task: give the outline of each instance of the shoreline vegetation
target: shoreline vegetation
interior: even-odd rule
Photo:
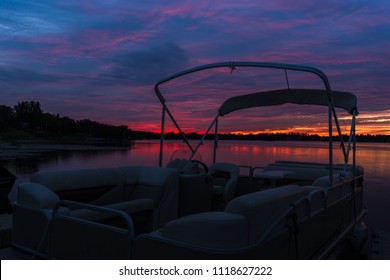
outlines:
[[[8,161],[12,160],[33,158],[42,156],[48,153],[56,152],[60,152],[91,151],[106,151],[124,149],[128,149],[128,146],[108,145],[108,143],[101,145],[94,142],[87,142],[89,141],[67,143],[59,141],[54,141],[43,139],[32,139],[24,140],[20,139],[12,142],[5,141],[0,138],[0,162]]]
[[[133,132],[133,139],[118,139],[102,138],[80,137],[81,136],[72,137],[68,136],[51,138],[37,137],[14,137],[12,138],[4,137],[0,131],[0,162],[18,159],[23,159],[43,156],[45,153],[56,152],[95,151],[112,151],[114,150],[129,149],[135,141],[150,140],[160,140],[160,133],[142,132]],[[270,134],[243,135],[227,134],[218,134],[218,140],[269,141],[327,141],[327,137],[315,135],[305,135],[294,133],[284,134],[286,133]],[[357,135],[357,142],[372,142],[381,143],[385,142],[390,143],[390,136],[381,137],[376,135],[369,136],[363,135]],[[181,136],[176,133],[167,133],[163,136],[167,140],[182,140]],[[185,135],[189,140],[200,139],[202,135],[195,133],[191,133]],[[205,139],[208,140],[214,139],[214,135],[211,134]],[[334,141],[338,141],[337,136]],[[343,140],[348,141],[348,139]]]
[[[241,134],[221,133],[217,135],[219,140],[242,140],[249,141],[247,140],[262,141],[328,141],[329,137],[327,136],[321,136],[314,134],[310,134],[290,132],[291,133],[270,133],[248,134]],[[386,142],[390,143],[390,135],[382,135],[360,134],[356,136],[356,142]],[[162,138],[160,133],[151,132],[135,131],[133,132],[134,140],[158,139]],[[182,140],[182,136],[178,133],[169,132],[164,134],[164,138],[168,140]],[[190,140],[201,139],[203,135],[196,133],[185,133],[186,138]],[[211,140],[215,138],[214,134],[210,134],[206,136],[206,140]],[[349,135],[343,135],[343,141],[348,142]],[[340,141],[339,136],[333,136],[333,141]]]
[[[25,158],[39,156],[46,152],[65,151],[126,149],[132,146],[134,141],[141,140],[151,140],[160,139],[160,133],[139,131],[134,131],[124,125],[118,126],[100,123],[88,119],[80,120],[74,120],[70,118],[43,112],[40,103],[36,101],[23,101],[12,107],[0,105],[0,161],[18,158]],[[329,137],[310,134],[292,133],[271,133],[249,134],[234,134],[225,133],[218,134],[218,140],[240,140],[275,141],[327,141]],[[386,142],[390,143],[390,135],[374,135],[367,134],[356,136],[357,142]],[[182,139],[179,133],[168,132],[163,136],[168,140],[177,140]],[[185,133],[186,139],[200,139],[203,135],[196,133]],[[206,137],[206,140],[214,139],[215,135],[211,134]],[[343,135],[344,141],[348,142],[348,137]],[[334,137],[334,141],[339,141],[338,137]]]

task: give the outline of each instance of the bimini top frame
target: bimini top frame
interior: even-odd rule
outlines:
[[[192,153],[190,159],[195,155],[198,149],[205,139],[212,127],[215,126],[214,154],[213,161],[216,159],[218,124],[218,118],[222,116],[238,110],[255,107],[277,105],[289,103],[319,105],[328,106],[329,158],[330,182],[333,183],[333,121],[336,127],[344,157],[345,171],[347,167],[350,149],[353,149],[353,165],[355,166],[355,150],[356,145],[355,134],[355,120],[358,113],[357,108],[357,99],[355,95],[348,92],[332,91],[328,78],[321,70],[312,67],[288,64],[261,62],[222,62],[220,63],[209,64],[189,69],[178,73],[159,81],[155,86],[155,92],[162,105],[161,142],[160,149],[159,166],[162,166],[163,158],[163,150],[165,123],[165,116],[167,113],[173,123],[183,138],[184,141]],[[195,148],[191,145],[167,106],[166,101],[160,90],[161,85],[176,78],[196,72],[214,68],[226,68],[233,70],[237,67],[271,68],[284,70],[286,77],[287,88],[269,91],[259,92],[236,96],[228,99],[221,105],[216,116]],[[323,83],[324,90],[312,89],[291,89],[288,81],[287,70],[310,73],[320,78]],[[350,135],[347,148],[345,147],[335,108],[341,108],[349,112],[352,116]]]

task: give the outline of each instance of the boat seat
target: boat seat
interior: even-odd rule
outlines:
[[[31,182],[26,182],[19,185],[14,206],[12,244],[26,251],[35,251],[37,246],[41,243],[42,235],[46,230],[51,218],[53,210],[60,201],[66,200],[118,210],[128,214],[132,217],[136,232],[147,232],[160,228],[169,221],[178,217],[178,194],[179,174],[176,169],[145,166],[126,166],[117,168],[102,168],[40,172],[32,175]],[[60,209],[60,211],[68,211],[69,216],[81,219],[111,223],[115,224],[116,220],[111,219],[106,214],[83,209]],[[42,244],[42,254],[47,253],[47,247]],[[47,244],[47,239],[42,243]]]
[[[269,164],[264,168],[264,172],[271,171],[279,171],[281,170],[286,171],[290,171],[295,172],[289,176],[292,179],[306,181],[311,181],[313,182],[319,178],[329,176],[329,165],[324,163],[311,163],[301,162],[279,161],[274,162],[276,163]],[[344,169],[344,164],[333,164],[334,174],[340,174]],[[355,171],[357,175],[363,175],[364,171],[363,167],[359,165],[356,165],[356,169]],[[347,169],[347,174],[344,175],[354,174],[354,167],[348,164]]]
[[[179,195],[178,216],[180,217],[197,213],[210,211],[212,209],[213,191],[213,179],[211,175],[206,173],[201,173],[199,174],[180,174],[179,179],[179,189],[178,193]]]
[[[168,168],[173,168],[177,170],[182,174],[195,174],[199,173],[199,168],[197,164],[197,163],[194,162],[186,159],[181,159],[177,158],[175,159],[170,161],[167,165]]]
[[[59,196],[61,200],[67,200],[102,205],[117,202],[123,200],[122,196],[124,191],[123,186],[123,174],[119,169],[113,168],[93,168],[89,169],[79,169],[71,170],[51,171],[39,172],[32,175],[30,179],[32,183],[38,183],[45,186]]]
[[[34,208],[43,209],[48,209],[53,208],[57,205],[60,200],[59,196],[46,187],[40,184],[36,183],[23,183],[18,186],[17,201],[19,204]]]
[[[16,248],[31,254],[44,257],[48,255],[47,238],[47,232],[50,221],[52,217],[53,208],[60,202],[59,196],[41,184],[33,183],[21,183],[18,187],[16,202],[14,206],[13,217],[12,236],[11,245]]]
[[[234,164],[222,162],[212,164],[209,168],[209,173],[213,178],[213,183],[214,195],[215,199],[219,201],[226,202],[230,201],[234,196],[236,191],[239,175],[239,167]]]
[[[153,217],[153,229],[161,228],[164,225],[169,221],[177,218],[178,214],[178,198],[179,174],[176,169],[168,168],[164,168],[149,166],[126,166],[118,168],[124,175],[125,201],[148,198],[152,200],[154,208]]]
[[[222,212],[216,212],[208,212],[191,215],[169,222],[161,231],[161,236],[173,240],[180,242],[187,242],[193,245],[204,247],[208,247],[228,249],[239,248],[248,245],[248,231],[248,221],[246,217],[238,214]]]
[[[303,187],[295,185],[286,185],[288,186],[278,187],[237,197],[227,204],[224,212],[239,214],[248,217],[248,223],[249,243],[253,243],[259,240],[266,232],[268,227],[281,215],[290,207],[290,205],[302,197],[306,196],[306,189]]]
[[[283,170],[267,170],[269,171],[265,171],[259,172],[255,174],[254,175],[255,178],[263,179],[264,181],[264,185],[274,187],[277,185],[286,185],[292,181],[291,178],[293,178],[295,174],[295,172],[290,170],[287,171]]]
[[[54,259],[85,259],[89,260],[93,259],[101,259],[105,260],[110,259],[132,259],[133,242],[135,235],[135,230],[133,220],[127,213],[110,208],[87,204],[69,201],[61,201],[59,206],[71,209],[82,209],[98,213],[102,216],[106,216],[115,217],[115,219],[120,221],[120,225],[103,223],[99,221],[94,221],[78,218],[63,212],[54,211],[50,225],[49,254],[49,258]]]
[[[344,183],[344,182],[349,180],[352,178],[350,173],[345,176],[339,173],[335,173],[334,175],[333,173],[333,184],[334,186],[337,185]],[[325,188],[330,187],[330,183],[329,176],[323,176],[318,178],[313,182],[313,186],[317,187],[321,187]]]
[[[152,212],[154,208],[153,205],[153,200],[149,199],[135,199],[137,200],[126,201],[110,204],[103,206],[110,209],[118,210],[122,211],[128,214],[135,214],[145,212]],[[77,209],[69,212],[69,215],[76,218],[83,219],[91,221],[98,221],[112,218],[112,215],[98,212],[96,211],[85,209]]]
[[[308,186],[304,187],[307,189],[308,193],[307,195],[310,209],[310,215],[312,216],[319,212],[323,211],[325,207],[325,198],[326,194],[323,188]]]
[[[329,172],[329,170],[325,168],[320,168],[308,166],[290,165],[273,164],[269,164],[264,168],[264,172],[273,171],[278,171],[282,170],[285,172],[290,171],[292,172],[289,177],[291,179],[305,181],[313,181],[320,177],[327,175]]]
[[[329,164],[327,163],[307,162],[287,161],[277,161],[271,165],[298,167],[314,168],[325,169],[329,170]],[[362,175],[364,174],[364,170],[363,166],[359,165],[355,165],[356,174],[358,175]],[[345,166],[344,164],[333,164],[333,169],[339,171],[339,172],[344,170]],[[354,170],[354,166],[350,164],[348,165],[347,166],[347,171],[349,172],[353,172]]]
[[[352,178],[349,173],[347,176],[343,176],[339,173],[337,173],[333,175],[333,186],[330,186],[330,183],[329,176],[323,176],[319,178],[313,182],[313,186],[322,188],[325,193],[326,199],[327,204],[335,201],[340,198],[344,195],[347,194],[348,190],[350,190],[350,185],[351,184],[347,183]]]
[[[179,252],[185,252],[183,257],[191,257],[187,254],[193,250],[197,251],[199,250],[209,253],[220,249],[225,252],[229,250],[235,251],[244,250],[252,246],[266,237],[273,237],[272,233],[278,230],[282,230],[286,231],[285,222],[286,216],[291,212],[292,204],[298,201],[302,201],[302,203],[297,205],[297,211],[305,211],[307,189],[303,187],[294,185],[289,185],[240,196],[235,198],[228,203],[224,211],[207,212],[186,216],[172,221],[166,224],[161,230],[141,235],[135,241],[135,258],[139,257],[144,258],[153,258],[154,251],[149,252],[141,251],[142,247],[155,248],[160,254],[168,254],[172,250]]]

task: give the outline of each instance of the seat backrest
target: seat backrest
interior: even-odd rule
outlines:
[[[294,203],[299,199],[306,196],[306,190],[302,187],[295,185],[286,186],[270,189],[237,197],[227,204],[225,211],[226,212],[239,214],[247,217],[249,225],[249,238],[250,242],[256,242],[277,219],[279,217],[290,208],[292,203]]]
[[[155,204],[158,204],[161,199],[161,196],[172,187],[173,188],[177,188],[179,175],[176,169],[168,168],[164,168],[148,166],[125,166],[118,169],[123,173],[124,181],[124,185],[128,190],[126,193],[126,200],[146,198],[149,198],[153,200]]]
[[[229,213],[219,211],[207,212],[190,215],[169,222],[161,231],[161,237],[169,239],[174,243],[178,243],[187,244],[189,246],[197,246],[210,249],[235,249],[244,247],[248,245],[247,218],[244,216],[232,213]]]
[[[176,169],[170,168],[165,168],[149,166],[127,166],[119,168],[124,175],[125,181],[125,188],[130,190],[126,195],[126,200],[141,199],[147,198],[153,200],[153,203],[156,210],[156,215],[157,226],[162,226],[168,221],[177,217],[178,207],[178,195],[179,173]],[[133,177],[137,174],[136,179]]]
[[[73,200],[81,202],[100,204],[104,204],[117,202],[123,199],[124,190],[123,189],[123,175],[117,168],[95,168],[93,169],[81,169],[71,170],[49,171],[40,172],[36,173],[31,176],[31,182],[42,184],[59,195],[61,199]]]
[[[60,200],[58,196],[53,191],[38,183],[25,182],[18,185],[16,199],[13,210],[12,220],[12,246],[30,254],[37,254],[38,256],[46,258],[48,254],[48,234],[49,224],[52,214],[54,208]]]
[[[347,174],[347,176],[343,176],[339,173],[337,173],[333,175],[333,186],[330,185],[330,183],[329,176],[324,176],[319,178],[313,182],[313,186],[316,187],[322,188],[326,196],[326,203],[328,204],[333,202],[337,200],[343,196],[341,195],[347,194],[348,190],[350,190],[350,185],[349,181],[352,179],[351,174]]]
[[[209,172],[213,177],[214,185],[218,185],[223,186],[224,190],[223,189],[222,201],[230,201],[234,196],[236,189],[238,181],[239,175],[239,167],[234,164],[222,162],[212,164],[209,168]]]
[[[326,176],[322,176],[318,178],[314,181],[312,185],[316,187],[330,187],[330,179],[328,175]],[[335,173],[333,176],[333,185],[337,185],[342,184],[342,183],[351,179],[351,174],[349,173],[348,172],[347,176],[343,176],[339,173]]]
[[[316,215],[317,213],[321,212],[325,209],[326,203],[326,192],[324,188],[311,186],[305,186],[304,188],[306,189],[308,201],[310,209],[310,216]]]
[[[177,170],[182,174],[195,174],[199,173],[199,168],[197,164],[197,163],[184,159],[175,158],[175,159],[170,161],[167,165],[167,167],[176,169]]]
[[[123,212],[107,208],[85,205],[89,211],[96,211],[102,215],[117,216],[121,218],[121,222],[124,226],[120,227],[70,216],[65,213],[58,212],[54,214],[51,224],[50,245],[50,258],[57,259],[130,259],[132,251],[132,245],[134,237],[134,226],[130,217]]]
[[[52,191],[46,187],[42,185],[37,183],[25,182],[18,185],[17,198],[16,202],[20,205],[26,206],[38,209],[46,209],[48,208],[53,209],[60,200],[58,196]]]

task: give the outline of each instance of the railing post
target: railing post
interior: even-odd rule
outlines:
[[[218,144],[218,117],[216,118],[215,127],[214,141],[213,156],[213,163],[217,162],[216,161],[216,156]]]
[[[159,167],[162,167],[163,155],[163,149],[164,139],[165,121],[165,117],[166,107],[164,103],[162,111],[161,133],[160,138],[160,144],[159,161]]]

